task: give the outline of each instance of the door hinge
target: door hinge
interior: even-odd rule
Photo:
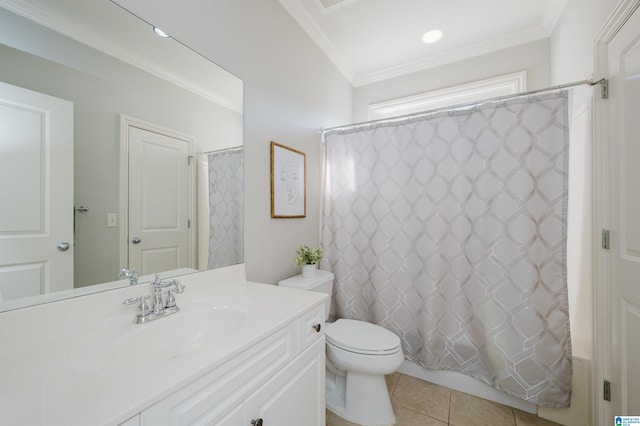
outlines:
[[[603,399],[606,401],[611,401],[611,382],[607,380],[605,380],[603,386]]]
[[[192,158],[193,160],[194,156],[188,156],[187,158],[188,162],[187,160],[188,165],[191,165],[192,163]]]
[[[191,219],[188,219],[188,221],[187,228],[190,229],[191,227]]]
[[[607,79],[603,79],[602,83],[601,84],[601,99],[608,99],[609,97],[609,83]]]
[[[601,245],[602,249],[609,250],[610,248],[610,231],[607,229],[603,229],[602,232],[602,241]]]

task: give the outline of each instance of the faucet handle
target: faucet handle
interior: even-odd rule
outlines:
[[[134,318],[133,322],[136,324],[140,324],[145,323],[153,319],[151,315],[151,311],[146,301],[151,296],[147,295],[136,297],[123,300],[123,304],[129,305],[138,303],[139,311]]]
[[[186,286],[179,281],[174,279],[172,283],[175,287],[175,293],[180,294],[184,292],[186,287]]]
[[[164,307],[167,309],[174,308],[176,307],[176,303],[174,295],[174,290],[170,288],[167,291],[167,295],[165,305]]]
[[[184,292],[186,286],[175,279],[171,281],[170,286],[167,291],[167,296],[165,304],[165,308],[177,308],[175,299],[174,294],[180,294]]]
[[[121,303],[128,305],[136,304],[137,303],[140,310],[140,314],[144,315],[149,313],[150,311],[149,307],[146,301],[151,296],[147,295],[142,295],[142,296],[131,298],[126,299]]]

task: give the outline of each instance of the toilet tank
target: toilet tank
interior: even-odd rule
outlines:
[[[301,275],[298,275],[278,282],[278,286],[287,287],[303,290],[319,292],[327,294],[329,298],[325,303],[325,321],[329,318],[334,275],[330,272],[321,270],[316,270],[313,277],[306,278]]]

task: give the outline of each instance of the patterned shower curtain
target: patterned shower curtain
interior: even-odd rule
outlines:
[[[243,160],[243,149],[234,148],[209,154],[209,188],[210,224],[208,269],[217,268],[242,263],[244,258],[244,221]]]
[[[400,335],[406,357],[428,369],[457,371],[476,378],[504,392],[536,404],[557,407],[569,406],[572,372],[566,270],[568,159],[568,95],[567,91],[481,103],[471,107],[437,112],[399,121],[383,122],[354,129],[325,132],[326,172],[322,238],[325,255],[320,267],[335,274],[333,315],[342,318],[353,318],[378,324]]]

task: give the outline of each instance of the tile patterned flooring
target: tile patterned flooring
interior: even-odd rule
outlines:
[[[558,426],[558,424],[525,412],[440,386],[406,375],[395,373],[386,377],[393,406],[396,417],[396,426]],[[357,426],[352,423],[344,420],[327,410],[326,426]]]

